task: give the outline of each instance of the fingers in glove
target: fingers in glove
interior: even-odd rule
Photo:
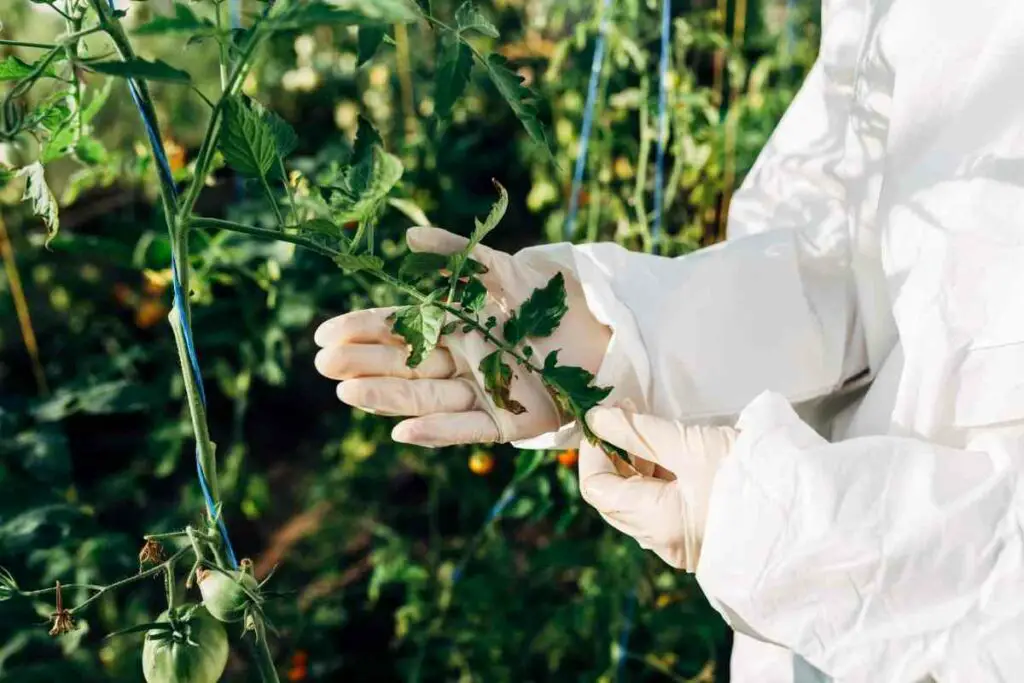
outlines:
[[[681,437],[677,423],[646,414],[632,413],[616,408],[597,407],[589,411],[585,418],[593,431],[601,438],[623,449],[632,454],[674,473],[680,471],[686,454],[683,452],[685,440]]]
[[[387,318],[397,309],[393,307],[367,309],[348,313],[329,319],[320,325],[314,335],[314,342],[322,348],[351,344],[389,343],[389,344],[404,345],[404,340],[392,333],[392,324]]]
[[[639,476],[625,477],[619,475],[606,455],[597,447],[584,443],[580,447],[578,464],[581,496],[617,529],[649,545],[653,543],[650,531],[666,515],[680,516],[677,488],[673,484],[657,479]]]
[[[412,252],[427,252],[448,255],[462,251],[468,243],[468,239],[439,228],[429,227],[415,227],[408,230],[406,234],[407,244]],[[478,276],[489,290],[501,285],[496,278],[496,272],[500,269],[501,261],[509,255],[478,243],[470,254],[472,258],[488,269],[488,272]]]
[[[406,420],[396,425],[392,432],[392,439],[398,442],[428,447],[442,447],[461,444],[492,443],[499,439],[498,429],[490,415],[482,410],[458,413],[440,413]]]
[[[322,349],[315,358],[315,365],[318,371],[327,378],[338,380],[348,380],[363,377],[392,377],[404,379],[447,379],[455,373],[455,364],[449,352],[441,348],[434,349],[418,367],[412,369],[405,364],[409,353],[404,347],[374,344],[346,344],[339,346]]]
[[[420,416],[438,413],[459,413],[472,410],[476,402],[476,394],[466,381],[459,379],[421,379],[411,380],[386,377],[348,380],[339,385],[337,395],[342,402],[365,411],[388,416]]]

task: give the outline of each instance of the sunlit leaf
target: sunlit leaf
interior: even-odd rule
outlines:
[[[333,258],[335,263],[344,270],[351,272],[356,272],[364,270],[380,270],[384,264],[383,260],[375,256],[364,254],[360,255],[346,254],[339,254]]]
[[[455,16],[457,29],[461,32],[470,32],[474,31],[487,36],[495,38],[499,38],[499,33],[496,27],[484,16],[476,5],[469,1],[462,4],[456,12]]]
[[[7,81],[19,80],[31,74],[37,63],[27,63],[13,55],[9,55],[0,61],[0,82]],[[55,77],[55,73],[52,64],[43,70],[42,76]]]
[[[409,353],[406,363],[409,367],[417,367],[436,346],[441,333],[445,315],[445,311],[436,305],[428,303],[418,305],[408,306],[399,309],[389,318],[392,322],[392,331],[403,338],[409,346]]]
[[[23,201],[30,201],[34,214],[41,218],[46,226],[47,232],[46,245],[57,235],[59,228],[59,213],[57,201],[46,180],[44,168],[41,162],[36,162],[28,166],[24,167],[17,172],[18,176],[25,178],[26,183]]]
[[[488,74],[499,93],[511,108],[526,130],[530,138],[550,151],[550,144],[544,129],[538,118],[537,93],[523,85],[523,78],[510,68],[509,62],[501,55],[492,52],[484,61]]]
[[[252,177],[266,177],[275,164],[277,156],[275,135],[267,121],[238,98],[232,98],[226,101],[223,123],[219,140],[219,148],[225,159],[226,163],[241,174]]]
[[[386,152],[380,142],[379,133],[367,122],[362,120],[352,156],[352,164],[343,170],[338,184],[325,189],[333,220],[339,223],[354,221],[373,224],[380,215],[386,204],[388,194],[400,180],[404,171],[401,161],[395,156]]]

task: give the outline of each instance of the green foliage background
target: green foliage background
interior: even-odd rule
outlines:
[[[193,237],[194,328],[208,388],[226,517],[239,552],[254,559],[260,574],[278,565],[269,613],[280,632],[273,642],[282,677],[314,681],[725,681],[728,632],[690,577],[671,570],[608,527],[579,500],[574,471],[549,454],[522,454],[496,446],[494,472],[480,477],[466,467],[473,449],[423,450],[391,443],[389,420],[351,411],[336,401],[333,384],[314,374],[312,331],[325,318],[356,307],[394,303],[390,292],[376,287],[371,296],[327,261],[282,243],[263,243],[224,232]],[[107,582],[136,571],[141,534],[178,529],[202,510],[174,345],[167,325],[169,246],[158,211],[154,167],[124,84],[118,82],[94,124],[102,144],[91,164],[62,161],[46,171],[61,204],[61,232],[46,252],[44,227],[21,202],[21,181],[0,188],[0,209],[10,244],[0,285],[0,561],[23,586]],[[494,0],[481,8],[502,32],[501,49],[543,96],[542,118],[552,134],[554,159],[530,139],[491,85],[476,77],[443,131],[431,123],[437,101],[435,36],[423,25],[395,33],[368,65],[357,67],[358,39],[353,31],[322,28],[275,40],[245,89],[294,125],[300,136],[292,165],[313,179],[344,154],[361,114],[373,122],[407,171],[379,229],[385,258],[403,254],[402,232],[422,218],[465,234],[494,201],[493,176],[513,197],[506,222],[487,241],[506,250],[561,238],[600,1]],[[750,166],[814,58],[818,22],[802,2],[674,2],[667,253],[682,253],[719,238],[723,197]],[[658,50],[657,4],[616,1],[576,241],[616,240],[634,249],[648,249]],[[162,588],[156,583],[100,600],[68,637],[50,638],[45,623],[53,604],[21,598],[0,603],[0,681],[141,681],[138,640],[102,638],[110,631],[147,620],[162,610]],[[190,162],[203,135],[206,110],[183,87],[154,87],[165,135]],[[255,187],[225,171],[200,199],[199,212],[269,226],[274,218]],[[140,42],[145,51],[191,73],[200,84],[218,79],[210,45],[157,36]],[[45,40],[59,28],[56,16],[25,0],[4,2],[0,37]],[[11,286],[12,262],[20,273],[38,349],[40,378],[26,349]],[[497,519],[487,524],[489,511],[512,478],[518,461],[539,467]],[[132,3],[131,21],[171,12],[168,2]],[[0,144],[0,161],[17,166],[32,151]],[[224,680],[248,680],[245,659],[234,655]],[[450,579],[465,549],[480,542],[455,587]],[[436,1],[438,15],[456,9]],[[0,56],[25,53],[0,46]]]

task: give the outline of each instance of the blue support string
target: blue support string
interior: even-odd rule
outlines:
[[[622,676],[627,656],[629,640],[634,623],[634,619],[638,598],[635,587],[628,595],[625,602],[624,619],[624,623],[619,635],[616,668],[614,679],[617,683],[622,680]]]
[[[612,0],[604,0],[598,35],[595,43],[584,113],[575,165],[565,232],[565,238],[571,240],[579,207],[579,199],[592,129],[600,77],[603,67],[606,38]]]
[[[185,343],[191,371],[196,382],[202,404],[207,405],[204,384],[189,322],[184,314],[185,294],[180,280],[178,266],[172,254],[171,266],[174,307],[178,310],[181,330]],[[137,85],[133,79],[128,80],[130,93],[140,116],[153,150],[161,180],[170,190],[173,198],[177,199],[173,175],[158,132],[157,122],[150,119],[143,106]],[[198,478],[209,516],[214,518],[223,541],[231,567],[238,568],[238,562],[223,519],[217,510],[201,462],[198,446],[196,452],[196,465]],[[111,10],[117,11],[117,0],[107,0]]]
[[[664,173],[666,145],[668,136],[667,123],[667,115],[668,73],[670,57],[671,11],[671,0],[662,0],[661,27],[661,52],[659,64],[659,94],[657,131],[658,137],[655,170],[654,199],[654,214],[652,230],[652,236],[655,240],[660,236],[662,224],[664,185]]]

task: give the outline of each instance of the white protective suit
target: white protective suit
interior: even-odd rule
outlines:
[[[708,597],[738,633],[731,670],[733,683],[1024,681],[1024,504],[1020,476],[1024,447],[1024,0],[825,0],[820,59],[731,206],[728,242],[677,260],[630,253],[612,244],[546,247],[550,255],[578,274],[592,312],[615,331],[597,381],[617,387],[607,404],[630,401],[636,411],[677,419],[739,424],[741,438],[715,478],[697,577]],[[570,435],[568,429],[520,445],[556,446]]]

